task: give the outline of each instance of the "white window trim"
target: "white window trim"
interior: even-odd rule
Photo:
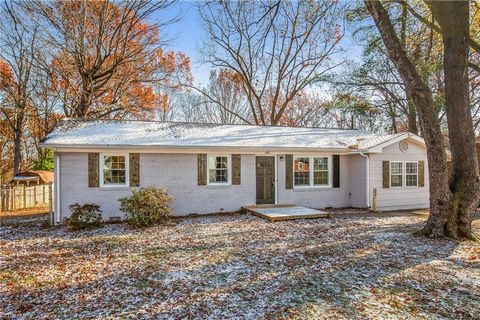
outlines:
[[[418,169],[419,171],[419,167],[418,165],[419,161],[390,161],[389,174],[389,178],[390,188],[396,189],[401,188],[418,188],[419,180],[419,174]],[[417,180],[417,185],[415,186],[407,186],[406,183],[406,175],[407,177],[406,168],[406,163],[416,163],[417,165],[417,174],[416,172]],[[401,163],[402,165],[402,186],[392,186],[392,178],[391,180],[392,174],[392,163]]]
[[[405,169],[404,173],[405,179],[405,187],[408,188],[414,188],[418,187],[419,181],[419,168],[418,161],[405,161]],[[406,181],[407,173],[406,168],[407,170],[406,165],[408,163],[416,163],[417,167],[416,178],[417,176],[416,182],[417,180],[417,184],[413,186],[407,186]],[[407,174],[410,175],[414,175],[412,174]]]
[[[316,155],[293,155],[293,166],[292,170],[293,186],[294,189],[313,189],[332,188],[333,182],[333,169],[332,156],[328,155],[314,154]],[[306,185],[298,186],[295,185],[295,160],[299,158],[309,158],[310,167],[309,174],[309,179],[310,185]],[[328,160],[328,185],[314,185],[314,162],[313,158],[318,158],[316,157],[325,158],[325,156]]]
[[[129,187],[130,185],[129,176],[130,178],[129,171],[129,154],[127,153],[123,153],[113,152],[111,153],[100,153],[100,187],[117,188],[122,188]],[[125,158],[125,175],[126,175],[124,184],[105,184],[104,181],[104,159],[108,156],[124,156]]]
[[[212,186],[230,186],[232,182],[232,167],[231,154],[207,154],[207,185]],[[211,183],[210,180],[210,176],[209,159],[212,157],[227,157],[227,182],[215,182]]]
[[[390,161],[389,166],[389,176],[390,188],[404,188],[405,186],[405,166],[403,161]],[[401,186],[392,186],[392,166],[393,163],[400,163],[401,165],[402,171],[401,176],[402,184]],[[401,174],[393,174],[394,175],[399,175]]]

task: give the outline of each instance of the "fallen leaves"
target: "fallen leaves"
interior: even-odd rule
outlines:
[[[480,291],[479,245],[475,243],[428,239],[411,235],[423,223],[420,218],[405,217],[324,219],[270,223],[248,215],[185,218],[175,226],[149,228],[144,230],[131,230],[122,224],[108,225],[101,229],[73,233],[60,229],[43,230],[32,226],[0,228],[0,317],[19,318],[209,318],[213,319],[240,318],[252,319],[263,318],[381,319],[390,318],[474,318],[479,315]]]

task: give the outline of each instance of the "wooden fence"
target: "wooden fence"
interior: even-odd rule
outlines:
[[[53,184],[48,184],[31,186],[4,186],[0,187],[0,212],[8,213],[11,212],[20,212],[31,211],[46,212],[51,211],[51,204],[53,207]]]

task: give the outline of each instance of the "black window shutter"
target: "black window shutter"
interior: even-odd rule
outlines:
[[[294,155],[289,154],[285,155],[285,170],[286,168],[285,177],[285,188],[288,189],[293,189],[293,156]]]
[[[338,155],[333,155],[332,159],[333,161],[333,188],[340,188],[340,156]]]

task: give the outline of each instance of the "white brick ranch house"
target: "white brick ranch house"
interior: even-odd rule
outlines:
[[[243,206],[259,204],[292,204],[314,208],[343,207],[375,208],[382,211],[403,209],[424,208],[429,207],[429,193],[426,149],[423,139],[410,133],[380,135],[360,130],[262,126],[159,122],[152,121],[64,120],[42,141],[42,146],[55,149],[55,218],[58,223],[70,214],[68,207],[75,202],[99,204],[106,219],[124,218],[119,209],[119,198],[130,195],[132,188],[153,186],[166,189],[173,198],[174,215],[198,214],[235,211]]]

